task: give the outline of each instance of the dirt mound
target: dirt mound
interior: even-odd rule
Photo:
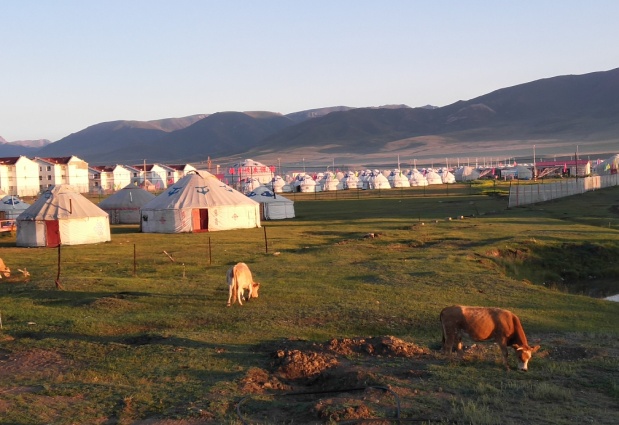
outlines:
[[[277,368],[277,375],[289,380],[294,380],[304,378],[311,378],[318,375],[327,369],[338,365],[338,361],[334,355],[328,353],[311,351],[305,352],[298,350],[278,350],[272,355],[276,358],[274,364]]]
[[[421,347],[413,343],[409,343],[392,336],[382,336],[380,337],[360,338],[360,337],[349,339],[334,339],[328,342],[327,346],[329,350],[341,355],[349,355],[355,353],[382,356],[409,357],[420,355],[431,354],[428,348]]]
[[[323,344],[318,344],[295,340],[286,340],[281,342],[282,346],[274,349],[270,356],[274,359],[272,366],[280,379],[291,380],[315,378],[327,370],[340,366],[342,356],[349,356],[353,354],[383,357],[410,357],[430,354],[430,350],[392,336],[380,336],[378,337],[361,337],[337,339],[333,339]]]
[[[251,368],[246,375],[241,381],[240,384],[243,392],[253,394],[258,394],[262,393],[266,390],[291,390],[291,386],[283,384],[278,378],[259,368]]]

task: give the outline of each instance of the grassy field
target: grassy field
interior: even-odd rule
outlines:
[[[0,424],[215,424],[396,423],[467,424],[615,424],[619,413],[619,304],[600,299],[619,292],[619,189],[607,189],[527,208],[507,209],[507,199],[494,186],[461,188],[430,196],[382,195],[332,199],[295,195],[297,219],[262,223],[264,228],[210,233],[165,235],[139,233],[137,226],[113,226],[110,243],[49,249],[15,247],[15,236],[0,236],[0,256],[15,273],[0,283]],[[453,304],[497,306],[512,310],[521,318],[530,344],[541,344],[526,373],[503,370],[499,349],[493,343],[468,343],[463,361],[440,354],[441,332],[438,317],[441,308]],[[260,298],[227,308],[226,270],[238,261],[246,261],[261,284]],[[26,280],[16,269],[27,269],[32,276]],[[60,273],[61,291],[54,283]],[[516,364],[510,348],[510,364]]]

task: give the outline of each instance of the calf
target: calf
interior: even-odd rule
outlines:
[[[519,318],[510,311],[498,308],[484,307],[472,307],[455,305],[443,309],[440,314],[443,334],[443,351],[451,353],[455,343],[457,343],[457,352],[462,355],[462,332],[467,333],[474,341],[484,341],[492,339],[499,345],[503,355],[504,366],[509,370],[507,346],[512,346],[518,357],[518,365],[520,370],[527,371],[528,362],[533,353],[537,352],[540,346],[529,347],[526,337]]]
[[[252,298],[258,298],[258,294],[260,283],[254,282],[249,267],[243,262],[238,263],[227,271],[227,281],[229,288],[229,296],[227,304],[229,308],[237,299],[240,305],[242,305],[242,299],[248,300]],[[243,297],[246,290],[248,291],[248,298]]]

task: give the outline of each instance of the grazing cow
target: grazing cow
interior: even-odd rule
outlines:
[[[227,281],[229,288],[229,298],[227,304],[229,308],[237,299],[240,305],[242,305],[242,299],[248,300],[252,298],[258,298],[258,294],[260,283],[254,282],[249,267],[243,262],[238,263],[227,271]],[[246,289],[248,292],[248,296],[246,299],[244,296]]]
[[[443,351],[451,353],[456,342],[458,354],[462,356],[462,332],[467,333],[474,341],[484,341],[492,339],[500,346],[505,366],[509,370],[507,346],[512,346],[517,353],[519,370],[527,371],[528,362],[534,352],[538,352],[539,346],[532,347],[528,345],[524,330],[518,317],[510,311],[498,308],[484,307],[472,307],[455,305],[443,309],[440,314],[443,334]]]

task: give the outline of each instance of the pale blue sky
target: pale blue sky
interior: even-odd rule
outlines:
[[[460,100],[467,100],[501,88],[552,76],[605,71],[619,67],[619,0],[500,1],[380,0],[280,0],[213,1],[205,0],[0,0],[0,136],[9,141],[46,138],[55,141],[97,123],[115,120],[150,120],[224,111],[266,110],[285,114],[307,109],[340,105],[355,107],[395,104],[444,106]]]

